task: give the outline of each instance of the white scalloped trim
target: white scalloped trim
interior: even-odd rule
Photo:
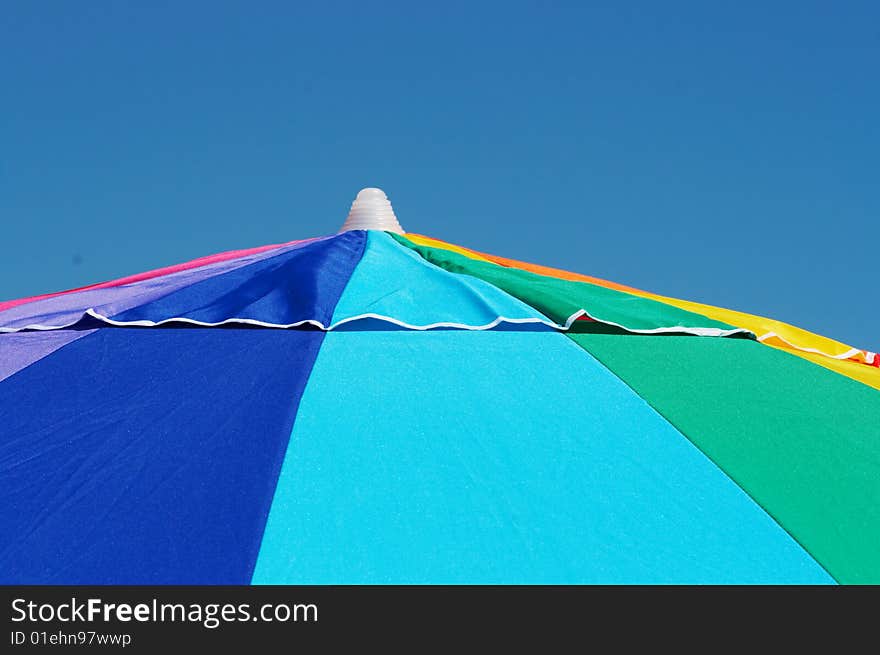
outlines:
[[[119,327],[154,327],[176,323],[186,324],[204,327],[215,327],[232,324],[238,324],[272,328],[292,328],[304,325],[311,325],[323,331],[330,331],[342,325],[360,320],[371,319],[382,321],[407,329],[420,331],[441,328],[446,328],[478,331],[491,329],[503,323],[514,324],[543,324],[550,328],[563,331],[569,330],[574,322],[584,316],[595,322],[617,327],[628,332],[638,334],[661,334],[676,333],[703,336],[722,337],[737,334],[752,334],[747,330],[738,328],[729,330],[719,328],[674,326],[649,329],[632,329],[620,324],[598,318],[581,309],[573,314],[561,325],[544,318],[515,318],[500,316],[485,325],[476,325],[452,322],[440,322],[418,325],[411,324],[389,316],[370,313],[361,314],[343,319],[331,324],[326,325],[317,320],[307,319],[288,324],[271,323],[247,318],[229,318],[219,322],[208,322],[182,317],[174,317],[157,321],[144,320],[122,321],[112,319],[97,312],[92,307],[84,311],[83,317],[88,316],[106,324]],[[0,333],[12,333],[27,330],[42,331],[66,329],[76,325],[79,321],[62,325],[46,325],[36,324],[20,327],[0,327]]]
[[[774,338],[778,339],[783,342],[786,346],[799,351],[817,354],[834,359],[843,360],[849,359],[856,356],[863,355],[868,365],[872,365],[877,354],[870,351],[863,351],[859,349],[853,348],[839,355],[833,355],[817,349],[813,348],[799,346],[789,341],[780,335],[772,331],[757,337],[758,341],[762,342]]]

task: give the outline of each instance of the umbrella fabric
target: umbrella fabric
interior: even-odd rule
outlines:
[[[880,369],[880,354],[858,349],[779,321],[722,308],[662,296],[593,277],[481,253],[450,244],[433,238],[410,234],[406,239],[394,236],[409,247],[426,246],[434,250],[438,249],[460,254],[475,261],[493,262],[509,268],[524,270],[557,279],[578,281],[626,292],[635,296],[654,299],[663,303],[735,325],[751,332],[759,341],[775,347],[787,349],[794,354],[880,389],[880,372],[852,364],[864,363]]]
[[[0,583],[880,583],[880,364],[877,355],[759,317],[663,297],[592,278],[488,255],[419,235],[350,231],[335,236],[228,253],[76,290],[0,304]]]

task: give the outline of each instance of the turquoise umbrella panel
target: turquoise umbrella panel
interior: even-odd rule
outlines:
[[[833,580],[783,529],[679,432],[605,368],[562,334],[501,331],[374,332],[330,332],[324,341],[297,415],[254,576],[255,583],[327,584],[343,580],[354,583],[781,583],[827,583]]]

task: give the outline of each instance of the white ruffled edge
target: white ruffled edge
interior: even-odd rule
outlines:
[[[791,342],[773,331],[757,336],[757,340],[762,343],[771,339],[775,338],[781,341],[788,347],[799,351],[816,354],[839,360],[846,360],[859,355],[864,355],[866,364],[870,365],[874,365],[877,354],[871,351],[864,351],[859,349],[853,348],[841,354],[833,355],[814,348],[799,346]]]
[[[561,325],[545,318],[533,317],[516,318],[501,316],[486,324],[480,325],[452,322],[440,322],[418,325],[413,324],[385,315],[370,313],[364,313],[342,319],[328,325],[314,319],[306,319],[288,324],[274,323],[245,318],[230,318],[217,322],[206,322],[184,317],[174,317],[157,321],[144,320],[124,321],[115,320],[101,314],[89,307],[77,321],[62,325],[49,325],[35,324],[19,327],[0,327],[0,333],[12,333],[24,331],[45,331],[66,329],[74,326],[87,316],[109,325],[120,327],[155,327],[175,323],[206,327],[214,327],[235,324],[284,329],[310,325],[324,331],[330,331],[349,323],[366,319],[378,320],[411,330],[421,331],[442,328],[476,331],[489,330],[503,323],[514,324],[542,324],[555,330],[568,331],[574,322],[584,316],[595,322],[616,327],[633,334],[662,334],[675,333],[701,336],[722,337],[738,334],[752,334],[749,330],[738,328],[726,330],[720,328],[675,326],[646,329],[632,329],[618,323],[597,318],[582,308],[573,314]]]

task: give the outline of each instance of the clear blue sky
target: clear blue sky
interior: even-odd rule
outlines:
[[[772,316],[862,347],[880,351],[880,82],[880,4],[873,2],[410,3],[175,2],[6,3],[0,17],[0,299],[83,285],[216,252],[336,232],[359,188],[378,185],[388,192],[404,228],[490,252],[583,272],[670,295]]]

